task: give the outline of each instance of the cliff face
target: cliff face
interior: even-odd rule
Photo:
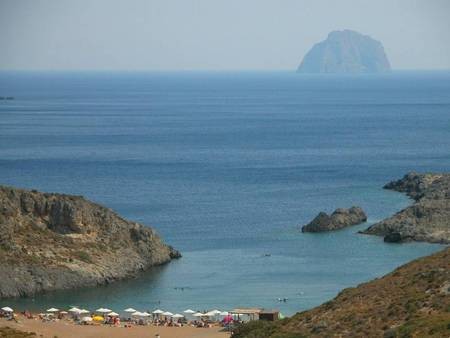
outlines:
[[[425,174],[409,173],[399,180],[388,183],[384,188],[403,192],[415,200],[414,204],[397,213],[393,216],[371,226],[362,233],[385,236],[385,240],[390,241],[407,241],[411,240],[438,243],[450,243],[450,174]]]
[[[302,232],[320,232],[331,231],[341,229],[350,226],[359,224],[366,221],[367,217],[363,210],[359,207],[354,206],[348,209],[339,208],[334,211],[330,216],[324,212],[320,212],[311,222],[306,225],[302,227]]]
[[[131,276],[152,266],[162,264],[181,256],[178,252],[164,243],[152,229],[124,219],[111,210],[77,196],[36,192],[0,186],[0,263],[0,275],[2,279],[0,286],[0,297],[23,296],[45,291],[103,284]]]
[[[351,30],[345,30],[341,31],[334,31],[329,34],[326,40],[316,44],[312,48],[305,56],[297,71],[300,73],[377,73],[390,71],[390,65],[385,53],[382,45],[379,41],[375,40],[370,37]]]
[[[449,337],[450,329],[450,247],[445,250],[431,256],[419,259],[403,266],[383,277],[356,287],[343,290],[336,298],[322,305],[311,310],[299,313],[288,319],[274,323],[254,322],[237,329],[234,338],[277,338],[310,337],[378,337],[392,338],[399,337]]]

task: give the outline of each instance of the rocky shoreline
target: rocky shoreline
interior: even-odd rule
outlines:
[[[0,186],[0,262],[0,275],[2,279],[0,286],[0,298],[6,297],[29,296],[37,293],[55,290],[107,284],[117,280],[135,276],[140,272],[156,265],[161,265],[181,256],[178,251],[165,244],[152,228],[122,218],[112,210],[87,200],[80,196],[39,192]]]
[[[380,222],[374,224],[360,233],[375,235],[384,236],[386,242],[422,241],[433,243],[450,244],[450,174],[446,173],[440,174],[427,173],[423,174],[412,172],[405,175],[402,179],[390,182],[383,188],[405,193],[415,201],[412,205],[400,211],[394,215]]]

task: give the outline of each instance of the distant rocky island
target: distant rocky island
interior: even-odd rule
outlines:
[[[320,232],[331,231],[341,229],[350,226],[359,224],[367,221],[367,217],[364,211],[359,207],[354,206],[348,209],[339,208],[334,211],[331,215],[326,214],[325,212],[321,212],[309,223],[305,225],[301,228],[302,232]]]
[[[86,286],[92,286],[110,283],[116,280],[134,276],[139,272],[156,265],[164,264],[175,258],[182,257],[178,251],[165,244],[153,229],[124,219],[110,209],[89,201],[80,196],[76,196],[25,190],[0,186],[0,297],[27,296],[40,292]]]
[[[383,46],[380,42],[370,37],[351,30],[345,30],[341,31],[334,31],[328,34],[327,39],[314,45],[305,56],[297,70],[298,73],[381,73],[390,71],[390,64],[385,53]]]
[[[415,200],[414,204],[400,211],[391,217],[372,225],[362,233],[384,236],[386,241],[394,242],[409,241],[423,241],[435,243],[450,244],[450,174],[435,174],[431,173],[425,174],[420,174],[412,172],[404,176],[402,179],[388,183],[384,188],[406,193],[410,197]]]

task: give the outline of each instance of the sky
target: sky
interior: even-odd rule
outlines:
[[[296,0],[198,0],[0,0],[0,70],[232,70],[295,70],[305,54],[314,44],[326,38],[327,34],[334,30],[351,29],[370,36],[382,42],[393,69],[450,69],[450,0],[338,0]]]

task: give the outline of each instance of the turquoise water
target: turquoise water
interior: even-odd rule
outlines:
[[[381,189],[384,183],[409,171],[449,171],[450,164],[450,72],[403,72],[380,76],[303,76],[287,73],[0,73],[0,96],[15,96],[14,101],[0,101],[0,184],[82,195],[114,209],[127,218],[154,226],[164,239],[183,253],[183,258],[145,273],[136,279],[98,288],[54,293],[16,300],[4,300],[0,304],[41,309],[46,307],[75,305],[91,308],[107,306],[117,311],[129,306],[144,310],[159,307],[176,313],[190,307],[199,310],[217,308],[224,310],[240,306],[259,306],[279,309],[286,314],[313,307],[335,296],[339,290],[377,277],[410,260],[440,250],[440,246],[421,243],[396,245],[383,243],[381,238],[356,234],[360,230],[408,205],[410,201],[401,194]],[[301,234],[297,228],[311,219],[321,210],[329,211],[354,204],[362,206],[370,216],[367,224],[328,234]],[[289,298],[286,303],[277,302],[279,298]]]

